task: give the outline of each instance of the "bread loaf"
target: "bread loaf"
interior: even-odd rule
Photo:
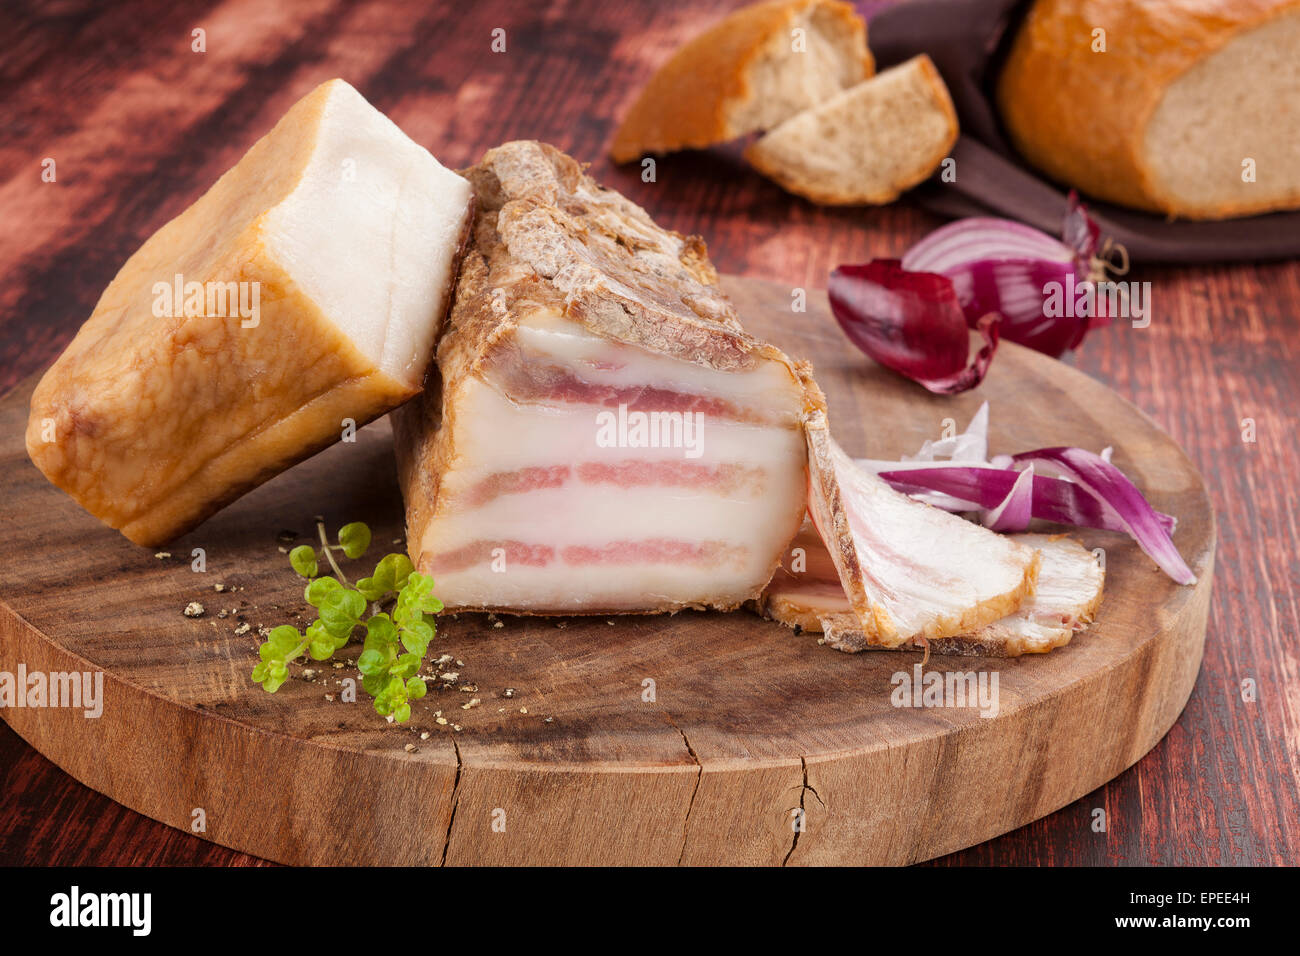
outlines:
[[[871,75],[874,64],[866,46],[866,26],[850,4],[833,0],[777,0],[743,7],[682,46],[648,82],[625,117],[614,138],[609,154],[615,162],[629,162],[644,154],[709,146],[773,127],[798,112],[816,104]]]
[[[1006,130],[1023,156],[1052,178],[1096,197],[1129,206],[1194,219],[1220,219],[1300,206],[1300,0],[1037,0],[1015,37],[997,85],[997,99]]]

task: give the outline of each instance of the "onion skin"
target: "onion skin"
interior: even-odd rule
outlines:
[[[827,292],[833,314],[850,341],[877,362],[917,382],[936,394],[954,394],[976,386],[982,381],[998,345],[998,316],[982,316],[970,325],[950,280],[937,274],[904,270],[899,260],[883,259],[860,265],[840,266],[831,273]],[[980,333],[984,343],[974,358],[970,359],[970,328]]]

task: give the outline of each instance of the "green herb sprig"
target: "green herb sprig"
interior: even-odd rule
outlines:
[[[323,521],[317,521],[320,547],[304,545],[293,548],[288,557],[293,570],[308,581],[303,596],[319,615],[303,632],[288,624],[273,628],[259,649],[259,659],[251,678],[273,694],[287,679],[287,664],[306,653],[314,660],[323,661],[348,644],[359,627],[365,630],[363,649],[357,662],[364,690],[374,698],[375,712],[400,723],[410,720],[411,702],[427,694],[426,682],[417,675],[437,628],[432,616],[443,610],[443,603],[433,594],[434,580],[417,572],[405,554],[389,553],[377,563],[372,574],[351,585],[334,556],[337,551],[354,560],[363,556],[373,539],[369,527],[360,521],[344,525],[333,544],[328,539]],[[322,557],[335,575],[319,575]]]

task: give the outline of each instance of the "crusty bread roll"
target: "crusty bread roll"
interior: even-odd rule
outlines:
[[[928,56],[919,55],[839,94],[816,107],[797,114],[752,144],[744,154],[752,165],[790,191],[823,205],[879,204],[893,201],[901,192],[928,178],[951,149],[959,133],[956,114],[945,84]]]
[[[778,0],[743,7],[685,44],[654,74],[624,118],[609,151],[614,162],[626,162],[647,154],[687,148],[702,148],[775,126],[790,116],[820,102],[871,75],[874,65],[866,44],[866,25],[850,4],[833,0]]]
[[[1300,206],[1300,0],[1037,0],[1015,38],[998,82],[997,97],[1003,120],[1015,146],[1032,163],[1054,179],[1092,195],[1129,206],[1194,219],[1220,219]],[[1253,160],[1255,182],[1242,179],[1247,160]],[[1104,30],[1105,52],[1094,52],[1098,30]]]

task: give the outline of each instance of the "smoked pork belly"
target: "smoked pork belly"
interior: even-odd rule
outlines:
[[[823,621],[828,644],[847,645],[853,642],[885,647],[919,644],[972,633],[1018,610],[1024,600],[1034,594],[1040,559],[1035,549],[899,493],[854,463],[830,435],[824,412],[812,412],[806,422],[809,457],[809,513],[827,547],[849,603],[849,614],[828,615]]]
[[[800,369],[780,351],[747,335],[720,289],[702,242],[661,229],[639,207],[590,180],[575,161],[544,143],[512,142],[490,151],[466,174],[476,188],[478,211],[474,242],[463,263],[456,298],[426,391],[394,415],[399,474],[407,507],[408,549],[418,570],[436,577],[438,594],[448,609],[562,614],[671,611],[687,608],[734,608],[760,595],[805,511],[806,448],[802,427],[808,401]]]
[[[478,214],[473,246],[465,257],[455,301],[426,392],[394,415],[399,474],[407,507],[408,549],[418,569],[437,578],[438,595],[449,610],[490,610],[526,614],[650,613],[697,607],[737,607],[761,593],[802,519],[806,486],[805,397],[800,369],[778,350],[744,333],[699,240],[660,229],[641,208],[592,181],[571,158],[542,143],[514,142],[492,150],[467,174],[477,193]]]
[[[41,380],[33,395],[26,439],[30,457],[49,479],[95,516],[140,545],[159,545],[181,534],[244,492],[413,396],[422,385],[472,220],[470,184],[412,141],[346,83],[334,79],[304,97],[201,198],[154,234],[122,267],[73,341]]]
[[[1019,534],[1010,536],[1014,542],[1038,551],[1040,564],[1035,592],[1014,612],[968,634],[929,641],[931,651],[935,654],[998,657],[1009,657],[1046,652],[1069,643],[1074,633],[1088,626],[1102,600],[1104,574],[1095,555],[1066,535]],[[871,647],[852,610],[831,555],[811,521],[806,521],[785,555],[781,566],[765,591],[759,606],[766,617],[801,631],[827,634],[823,641],[840,650],[855,652]]]

